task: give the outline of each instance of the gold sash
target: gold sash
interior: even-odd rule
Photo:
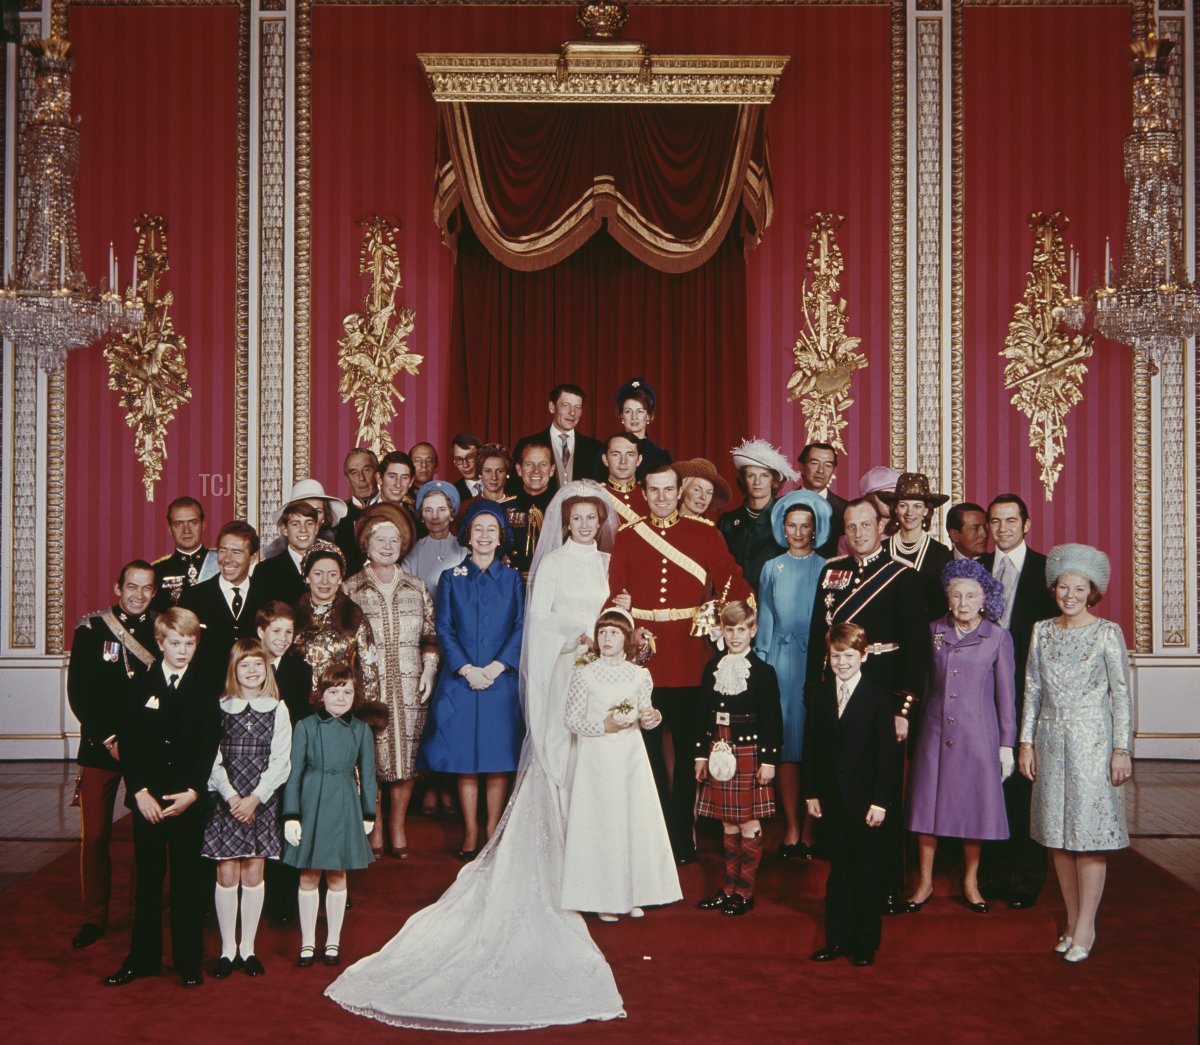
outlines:
[[[156,659],[120,622],[110,608],[106,608],[99,614],[113,635],[127,651],[131,653],[147,667],[152,667]]]
[[[663,556],[693,576],[703,584],[708,583],[708,572],[705,568],[678,549],[671,545],[662,538],[648,525],[643,520],[633,525],[632,529]]]

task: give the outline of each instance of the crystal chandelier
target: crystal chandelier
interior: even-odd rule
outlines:
[[[76,221],[74,183],[79,167],[79,133],[72,124],[70,106],[71,43],[54,36],[27,44],[36,62],[34,108],[23,139],[21,175],[29,193],[26,210],[20,217],[20,240],[15,278],[10,275],[0,293],[0,334],[14,342],[34,349],[40,366],[49,372],[61,366],[70,350],[86,346],[113,331],[139,325],[144,317],[143,303],[136,296],[136,272],[127,300],[120,297],[115,259],[110,255],[108,290],[90,286],[83,271]]]
[[[1172,42],[1157,37],[1151,14],[1146,36],[1130,45],[1133,56],[1133,128],[1124,145],[1124,173],[1129,195],[1124,255],[1114,284],[1107,244],[1104,285],[1095,291],[1095,328],[1110,339],[1131,346],[1156,374],[1168,348],[1195,335],[1200,327],[1200,293],[1189,279],[1182,252],[1181,136],[1177,120],[1171,112],[1166,71]]]

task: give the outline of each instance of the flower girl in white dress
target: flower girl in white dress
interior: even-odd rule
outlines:
[[[642,918],[644,906],[668,904],[683,897],[641,730],[657,727],[663,716],[651,703],[652,680],[648,671],[626,659],[634,631],[633,617],[624,609],[610,608],[599,615],[594,632],[598,658],[573,672],[568,690],[565,725],[578,739],[568,815],[561,902],[564,909],[598,912],[602,921],[615,921],[620,913]]]

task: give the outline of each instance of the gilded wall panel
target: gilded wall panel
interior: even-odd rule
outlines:
[[[295,144],[294,161],[293,382],[294,406],[291,439],[294,478],[308,476],[310,467],[311,309],[311,193],[311,8],[309,0],[295,0]]]
[[[903,470],[907,465],[907,254],[908,250],[907,213],[908,158],[907,153],[907,13],[905,0],[891,0],[891,127],[890,178],[891,215],[889,241],[890,269],[890,335],[889,339],[891,466]]]

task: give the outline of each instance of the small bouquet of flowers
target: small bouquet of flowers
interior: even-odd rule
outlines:
[[[614,722],[623,726],[631,725],[638,720],[637,708],[630,700],[626,699],[611,707],[609,711],[612,716]]]

